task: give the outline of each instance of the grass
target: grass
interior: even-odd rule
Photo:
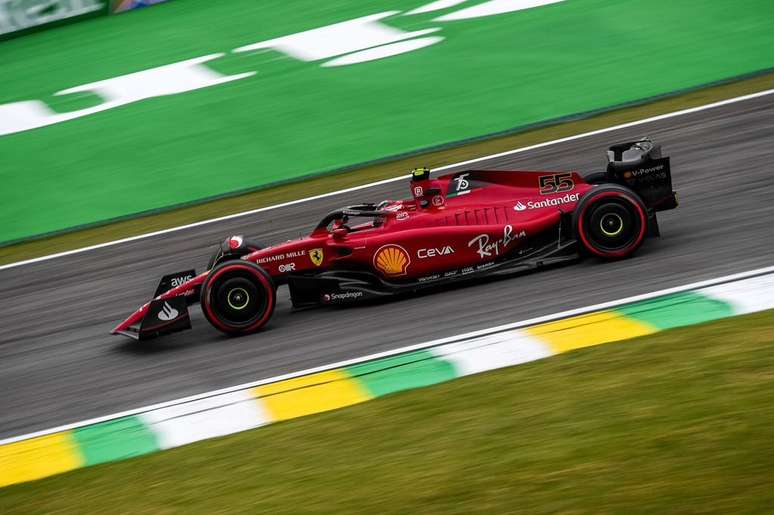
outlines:
[[[122,462],[92,467],[0,490],[0,513],[15,513],[425,513],[514,512],[537,513],[761,513],[774,507],[771,479],[774,468],[774,351],[774,310],[661,333],[617,344],[579,350],[538,362],[469,377],[428,388],[393,395],[353,407],[291,421]]]
[[[282,185],[158,213],[127,219],[92,227],[0,247],[0,264],[4,264],[83,247],[275,204],[295,199],[338,190],[396,176],[418,165],[436,167],[581,133],[764,90],[774,88],[774,72],[760,76],[718,85],[673,96],[641,105],[626,107],[575,120],[486,139],[462,143],[438,150],[426,152],[310,179],[300,183]]]

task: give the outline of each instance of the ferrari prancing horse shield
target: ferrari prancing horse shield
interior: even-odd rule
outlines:
[[[315,266],[319,266],[322,264],[324,256],[322,248],[317,248],[309,250],[309,255],[312,262]]]

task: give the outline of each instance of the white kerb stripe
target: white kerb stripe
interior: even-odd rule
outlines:
[[[453,363],[459,375],[469,375],[504,367],[516,365],[548,357],[554,355],[545,343],[519,330],[512,330],[444,345],[431,349],[432,354]]]
[[[336,191],[233,214],[121,239],[39,257],[7,264],[0,266],[0,270],[12,268],[116,245],[187,229],[276,209],[373,187],[401,180],[406,180],[406,173],[396,177]],[[767,90],[677,111],[584,133],[537,144],[460,162],[436,168],[435,171],[442,171],[472,164],[491,159],[515,154],[609,132],[702,111],[722,106],[757,98],[774,93],[774,89]]]
[[[248,390],[242,390],[157,409],[141,414],[139,418],[156,434],[161,448],[166,449],[206,439],[235,433],[268,424],[271,420],[259,400],[253,397]]]
[[[727,283],[709,287],[699,290],[703,294],[732,304],[735,314],[746,314],[770,309],[774,309],[774,274],[747,279],[736,282]]]

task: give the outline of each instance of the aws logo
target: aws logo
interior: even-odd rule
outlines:
[[[391,244],[380,247],[374,255],[373,262],[374,267],[386,275],[393,276],[406,275],[408,266],[410,265],[410,260],[408,252],[402,246]]]

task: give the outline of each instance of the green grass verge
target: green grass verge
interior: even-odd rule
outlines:
[[[774,88],[774,72],[760,76],[706,88],[640,105],[619,109],[580,119],[459,145],[310,179],[305,182],[274,187],[159,213],[129,219],[6,246],[0,246],[0,264],[4,264],[69,250],[244,211],[309,196],[333,191],[396,176],[415,166],[422,165],[436,167],[581,133],[768,89]]]
[[[774,351],[774,311],[662,332],[623,343],[580,350],[538,362],[469,377],[423,389],[393,395],[353,407],[295,420],[122,462],[92,467],[0,490],[0,513],[302,513],[505,513],[744,513],[763,512],[774,506],[771,472],[774,468]]]

